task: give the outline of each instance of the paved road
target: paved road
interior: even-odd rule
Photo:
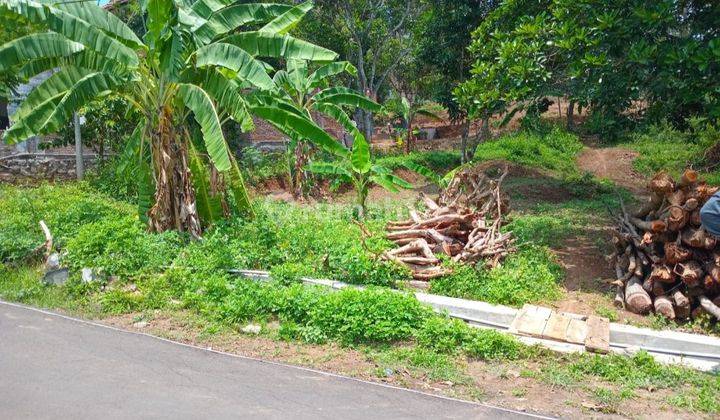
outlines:
[[[69,419],[160,418],[184,419],[265,418],[291,419],[306,418],[358,419],[423,418],[482,418],[505,419],[526,417],[520,414],[480,405],[436,397],[299,368],[232,356],[181,345],[144,335],[125,332],[5,303],[0,301],[0,419],[27,419],[58,418]]]

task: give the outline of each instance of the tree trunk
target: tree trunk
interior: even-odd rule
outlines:
[[[469,134],[470,120],[466,118],[463,123],[462,135],[461,140],[461,163],[465,163],[472,158],[472,153],[468,150],[467,145]]]
[[[367,141],[371,145],[372,141],[374,129],[373,112],[365,110],[363,112],[363,118],[364,116],[363,122],[364,134]]]
[[[305,151],[304,144],[302,141],[298,141],[295,148],[295,157],[294,174],[293,185],[295,198],[298,199],[304,196],[305,172],[303,169],[307,161],[307,155]]]
[[[574,122],[574,108],[575,104],[573,101],[569,101],[567,108],[567,127],[568,131],[572,131],[573,130],[575,125]]]
[[[412,151],[413,134],[412,131],[412,122],[411,120],[407,120],[405,125],[407,130],[405,150],[407,155],[408,154]]]
[[[195,195],[188,163],[188,154],[185,141],[179,133],[175,131],[170,113],[166,109],[161,117],[152,139],[152,149],[155,181],[156,185],[155,198],[155,203],[148,213],[149,222],[149,230],[153,232],[162,232],[173,229],[182,232],[187,232],[194,238],[199,238],[202,232],[199,217],[197,212]]]
[[[489,118],[490,117],[486,116],[482,119],[481,129],[482,137],[482,141],[486,141],[491,138],[491,134],[489,122]]]

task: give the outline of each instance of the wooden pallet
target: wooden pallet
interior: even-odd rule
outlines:
[[[526,304],[517,314],[510,326],[510,333],[564,342],[583,345],[587,351],[599,353],[609,353],[609,319],[595,316],[583,316],[561,312],[556,312],[548,308]]]

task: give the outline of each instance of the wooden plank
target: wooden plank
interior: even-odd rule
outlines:
[[[568,327],[572,319],[564,314],[552,313],[547,322],[541,337],[561,341],[567,341],[567,333]]]
[[[579,344],[585,344],[586,339],[588,331],[588,327],[586,322],[582,320],[576,319],[571,319],[568,325],[566,336],[566,341],[570,343]]]
[[[587,321],[588,333],[585,342],[586,350],[601,353],[609,353],[609,339],[610,335],[609,324],[609,319],[595,316],[590,316]]]

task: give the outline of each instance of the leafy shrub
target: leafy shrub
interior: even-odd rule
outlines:
[[[430,290],[434,293],[442,294],[447,296],[480,300],[492,303],[520,306],[525,303],[556,299],[561,294],[558,284],[562,278],[562,269],[555,261],[553,255],[547,248],[533,245],[528,245],[523,247],[515,254],[510,255],[502,264],[490,270],[460,265],[456,266],[453,274],[432,281]]]
[[[62,248],[70,238],[75,236],[83,225],[97,221],[109,216],[134,215],[136,210],[128,205],[114,201],[89,189],[85,184],[69,184],[67,185],[44,185],[34,188],[22,188],[6,186],[0,186],[0,212],[3,216],[0,220],[0,261],[11,262],[18,262],[26,258],[33,249],[43,244],[45,239],[38,222],[44,219],[54,238],[54,243],[57,248]]]
[[[438,172],[446,172],[460,165],[460,153],[452,151],[429,151],[425,152],[413,152],[408,154],[396,155],[389,155],[378,158],[376,162],[388,168],[393,170],[405,168],[405,164],[409,162],[427,167]]]
[[[498,159],[511,161],[519,164],[551,170],[566,175],[571,175],[577,173],[577,168],[575,162],[575,157],[583,148],[582,144],[577,136],[555,127],[547,134],[530,131],[523,131],[507,135],[494,140],[479,144],[474,155],[474,160],[493,160]]]
[[[135,204],[138,196],[138,182],[137,178],[128,176],[118,176],[118,165],[126,165],[129,163],[121,161],[125,156],[112,158],[104,162],[95,170],[88,173],[86,177],[86,181],[92,188],[117,200]],[[137,166],[133,161],[133,167]]]
[[[375,289],[359,290],[351,288],[347,288],[337,292],[324,295],[311,310],[309,325],[318,328],[330,337],[335,338],[346,344],[355,343],[373,343],[392,342],[409,338],[429,313],[429,309],[420,304],[414,297],[408,295],[387,290]]]
[[[453,353],[462,351],[471,357],[483,359],[513,359],[518,357],[520,345],[515,339],[505,334],[492,330],[479,329],[471,327],[459,319],[450,319],[437,316],[427,318],[416,334],[416,338],[420,346],[442,353]]]
[[[664,123],[635,131],[623,145],[638,152],[639,156],[633,161],[633,166],[640,172],[647,175],[651,175],[662,170],[666,170],[677,177],[685,168],[692,166],[701,166],[706,150],[720,141],[720,131],[712,126],[706,126],[699,123],[694,124],[694,133],[681,131],[674,128],[666,123]],[[707,177],[710,182],[717,183],[720,179],[720,175],[715,172]]]
[[[301,278],[312,273],[313,270],[302,264],[295,262],[286,262],[273,266],[270,270],[270,275],[272,279],[282,284],[288,285],[297,282],[301,281]]]
[[[499,332],[494,330],[484,329],[482,330],[474,330],[472,335],[468,341],[464,344],[463,348],[468,356],[483,359],[515,359],[519,356],[521,347],[520,343],[511,336]]]
[[[69,240],[66,247],[67,255],[64,260],[70,268],[77,271],[84,267],[91,267],[108,275],[114,275],[124,277],[131,277],[141,273],[154,272],[159,272],[174,259],[181,242],[177,233],[171,231],[160,234],[153,234],[147,233],[142,225],[135,218],[127,217],[109,218],[83,225],[78,231],[76,235]]]

